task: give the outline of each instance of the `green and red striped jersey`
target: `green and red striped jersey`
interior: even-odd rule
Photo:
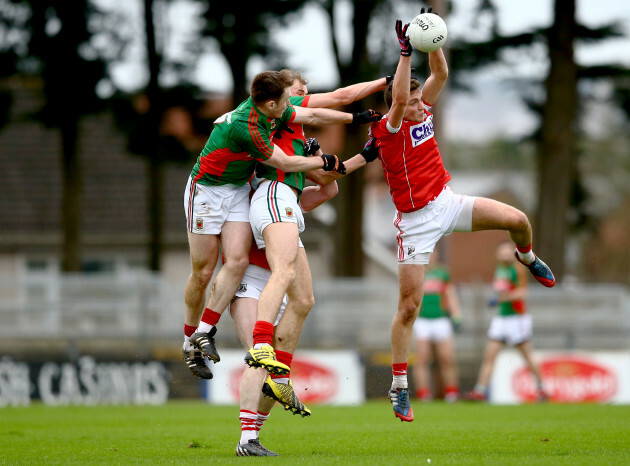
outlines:
[[[514,264],[507,265],[498,265],[495,271],[493,283],[493,288],[497,293],[506,292],[513,290],[520,285],[519,280],[519,276]],[[506,316],[518,314],[524,314],[526,310],[524,300],[520,299],[512,301],[502,302],[499,303],[498,314],[502,316]]]
[[[256,161],[266,161],[272,156],[274,145],[270,137],[271,133],[277,128],[279,121],[264,115],[255,105],[250,97],[234,110],[219,117],[214,123],[214,128],[192,171],[191,175],[197,183],[214,186],[227,184],[242,185],[248,182],[254,171]],[[295,110],[290,104],[279,120],[289,124],[295,117]]]
[[[305,153],[305,137],[302,125],[295,123],[289,123],[287,126],[294,132],[282,131],[279,139],[274,134],[272,141],[289,156],[307,156]],[[297,189],[301,192],[304,188],[305,182],[305,172],[296,172],[286,173],[271,166],[258,163],[256,165],[256,173],[257,177],[281,182]],[[291,106],[307,107],[310,96],[291,96],[290,101]]]
[[[423,290],[424,294],[422,301],[421,309],[418,317],[430,319],[445,317],[449,315],[448,309],[446,307],[446,288],[450,281],[450,273],[445,267],[439,266],[428,268],[426,272]]]

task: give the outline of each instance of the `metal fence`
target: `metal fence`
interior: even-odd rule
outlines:
[[[70,339],[74,341],[97,337],[116,346],[121,339],[141,340],[149,344],[153,341],[182,341],[184,314],[183,299],[185,282],[169,283],[161,276],[142,273],[132,273],[113,276],[83,275],[54,278],[29,277],[21,280],[1,280],[0,285],[0,342],[30,339]],[[534,321],[534,345],[540,349],[630,349],[630,293],[626,287],[614,285],[588,285],[558,286],[548,289],[531,284],[527,304]],[[299,347],[324,348],[349,348],[379,350],[389,350],[389,328],[396,309],[398,292],[396,280],[351,279],[318,280],[314,284],[316,303],[307,321]],[[457,287],[463,308],[464,326],[457,340],[458,353],[479,352],[485,344],[487,327],[495,311],[487,306],[492,291],[485,285],[462,285]],[[223,347],[241,347],[228,313],[221,319],[219,337]]]

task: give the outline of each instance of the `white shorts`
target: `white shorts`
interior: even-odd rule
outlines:
[[[438,342],[452,337],[453,333],[453,328],[450,319],[447,317],[434,318],[430,319],[419,317],[414,323],[413,330],[414,338],[420,340],[428,340],[432,342]]]
[[[436,244],[442,237],[450,234],[454,231],[463,232],[472,232],[472,220],[473,206],[475,198],[470,196],[456,194],[446,185],[438,197],[419,210],[408,213],[397,211],[394,220],[394,226],[400,231],[397,235],[398,253],[398,259],[399,263],[427,264]]]
[[[281,182],[265,180],[260,185],[252,197],[250,206],[249,219],[258,248],[263,249],[265,246],[263,235],[263,231],[269,224],[280,222],[288,222],[297,224],[299,233],[303,232],[305,227],[303,214],[297,200],[297,197],[290,187]],[[298,241],[299,247],[303,247],[301,240],[298,236]]]
[[[517,314],[515,315],[504,316],[498,315],[493,317],[487,335],[489,339],[499,341],[509,345],[517,345],[529,341],[532,336],[532,330],[533,324],[531,315],[527,314]]]
[[[250,188],[249,184],[239,186],[230,184],[218,186],[208,186],[193,182],[192,178],[189,178],[184,195],[184,205],[187,223],[187,231],[198,234],[209,234],[216,235],[220,234],[225,221],[244,222],[249,222],[249,198]]]
[[[271,276],[271,271],[253,264],[249,264],[242,278],[238,289],[233,299],[240,298],[251,298],[259,300],[262,291]],[[274,325],[278,325],[278,323],[283,314],[288,302],[288,296],[285,294],[283,301]]]

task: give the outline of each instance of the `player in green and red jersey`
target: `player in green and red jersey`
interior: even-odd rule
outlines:
[[[304,248],[299,236],[304,229],[302,210],[298,203],[307,178],[322,186],[332,181],[321,171],[312,171],[306,174],[290,173],[258,164],[256,172],[259,182],[250,204],[250,222],[258,248],[264,248],[272,273],[260,296],[257,319],[253,333],[253,345],[245,359],[248,364],[254,365],[259,353],[273,351],[275,347],[284,354],[294,354],[305,320],[314,303],[311,274]],[[291,103],[297,108],[316,106],[336,106],[349,103],[385,88],[388,78],[353,85],[330,93],[307,95],[306,83],[300,75],[290,70],[282,70],[289,76],[293,76]],[[307,415],[311,412],[298,401],[288,377],[272,372],[265,382],[266,392],[297,414]],[[300,159],[308,155],[305,136],[301,125],[290,122],[281,134],[276,133],[273,140],[287,152]],[[286,292],[289,298],[286,311],[275,329],[275,340],[273,325]],[[363,158],[364,163],[375,158],[370,153],[371,148],[366,148],[358,157]]]
[[[451,280],[450,272],[439,260],[438,256],[435,251],[431,257],[429,265],[426,272],[424,284],[424,293],[421,309],[413,328],[415,344],[416,362],[414,369],[414,378],[416,385],[416,397],[424,401],[431,400],[431,395],[429,369],[432,357],[432,348],[435,348],[444,387],[444,399],[450,403],[459,399],[458,370],[455,355],[455,344],[452,330],[458,331],[461,325],[461,311],[459,301],[455,287]]]
[[[512,243],[506,241],[498,245],[496,253],[497,263],[493,283],[493,288],[497,297],[490,302],[491,306],[498,305],[498,313],[493,318],[488,333],[488,341],[475,388],[465,396],[469,399],[476,401],[484,401],[487,397],[487,390],[498,353],[507,345],[515,346],[522,355],[536,380],[538,397],[541,401],[546,399],[540,372],[533,359],[531,342],[532,332],[532,316],[526,313],[525,301],[527,290],[527,281],[525,268],[518,265],[513,255]]]
[[[211,370],[205,364],[204,355],[215,362],[220,360],[214,344],[215,326],[234,294],[247,265],[252,234],[248,216],[249,204],[249,179],[253,173],[256,160],[291,173],[319,169],[344,172],[345,168],[335,155],[324,155],[312,158],[290,157],[271,141],[271,133],[281,123],[293,122],[317,125],[359,123],[369,123],[377,117],[373,112],[352,114],[326,109],[295,108],[288,103],[291,83],[280,72],[268,71],[257,75],[252,82],[249,98],[234,110],[216,120],[214,129],[190,176],[184,197],[192,270],[185,291],[186,316],[184,345],[182,350],[185,362],[193,374],[203,378],[212,378]],[[219,255],[219,243],[226,261],[214,280],[205,310],[204,305],[205,291],[212,277]],[[283,372],[288,368],[272,359],[261,361]]]

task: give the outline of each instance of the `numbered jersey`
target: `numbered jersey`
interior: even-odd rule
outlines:
[[[227,184],[242,185],[248,182],[254,171],[256,161],[266,161],[272,156],[274,145],[271,139],[271,134],[277,127],[281,121],[289,123],[295,118],[295,110],[290,104],[279,120],[267,117],[257,108],[251,97],[242,103],[233,111],[219,117],[214,123],[214,128],[191,173],[194,181],[201,184],[214,186]]]
[[[440,152],[434,137],[433,122],[433,115],[425,110],[425,119],[421,122],[403,120],[401,127],[396,133],[391,133],[387,127],[388,115],[384,116],[381,120],[372,124],[370,133],[376,138],[385,178],[388,184],[393,201],[398,211],[406,213],[415,211],[423,207],[438,196],[451,177],[444,167]]]

